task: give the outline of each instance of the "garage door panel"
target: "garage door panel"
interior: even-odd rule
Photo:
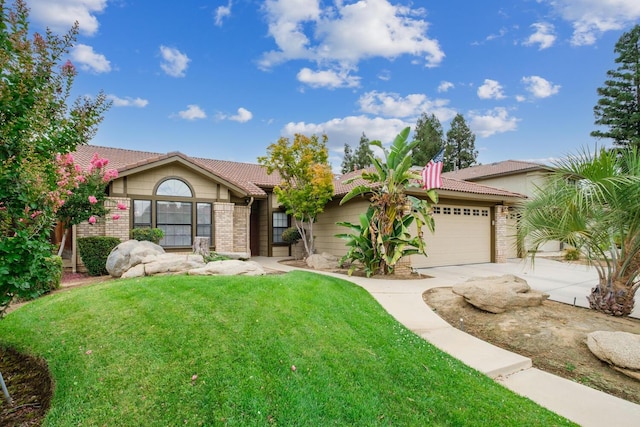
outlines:
[[[413,255],[411,261],[414,268],[450,265],[491,262],[491,230],[490,207],[440,205],[434,208],[435,234],[425,230],[424,235],[428,257],[420,255]]]

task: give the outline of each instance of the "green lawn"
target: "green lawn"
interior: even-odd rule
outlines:
[[[538,426],[571,425],[566,420],[511,392],[445,354],[412,333],[388,315],[366,291],[346,281],[305,272],[257,277],[205,277],[171,276],[113,281],[41,298],[0,320],[0,344],[46,358],[55,380],[55,393],[45,426],[166,426],[189,425],[278,426],[375,425],[414,426],[442,425],[459,426]]]

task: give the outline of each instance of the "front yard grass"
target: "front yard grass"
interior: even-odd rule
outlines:
[[[172,276],[112,281],[42,298],[8,315],[0,324],[0,345],[45,358],[55,380],[55,393],[45,426],[167,426],[171,425],[290,426],[360,425],[535,426],[572,425],[568,421],[513,393],[433,347],[391,318],[366,291],[341,279],[298,271],[286,274],[257,277],[206,277]]]

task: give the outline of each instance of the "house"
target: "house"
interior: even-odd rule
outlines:
[[[165,235],[160,244],[168,251],[189,251],[196,237],[208,237],[211,249],[217,252],[274,257],[291,255],[291,247],[282,240],[281,233],[291,225],[291,220],[277,200],[272,190],[280,181],[278,174],[268,175],[262,165],[192,157],[176,152],[163,154],[124,149],[87,145],[79,146],[74,156],[77,163],[86,169],[95,153],[109,160],[109,167],[118,170],[118,178],[109,183],[107,207],[115,208],[118,203],[125,205],[128,210],[117,212],[121,217],[114,221],[109,214],[95,225],[84,223],[75,227],[66,265],[73,267],[79,262],[75,248],[75,239],[82,236],[107,235],[128,240],[130,229],[138,227],[156,227],[164,230]],[[430,266],[487,262],[505,262],[508,255],[506,224],[510,207],[524,198],[522,194],[473,182],[447,177],[439,190],[440,200],[433,213],[436,218],[436,232],[425,236],[429,257],[412,256],[410,261],[413,268]],[[361,198],[340,206],[339,201],[357,182],[345,186],[346,175],[335,179],[335,197],[320,215],[314,227],[317,251],[342,256],[347,250],[343,241],[334,235],[346,231],[334,223],[338,221],[357,221],[358,215],[367,210],[368,200]],[[412,193],[419,197],[423,191],[417,188]]]
[[[536,189],[544,184],[546,180],[553,171],[551,167],[537,163],[512,160],[508,160],[489,164],[473,166],[455,171],[443,173],[443,177],[457,179],[515,192],[530,197],[534,196]],[[527,245],[523,248],[517,243],[516,232],[517,210],[513,209],[509,215],[508,220],[508,237],[509,241],[508,248],[509,252],[508,257],[522,256],[523,249],[529,249]],[[556,252],[562,250],[562,243],[553,240],[537,249],[543,252]]]

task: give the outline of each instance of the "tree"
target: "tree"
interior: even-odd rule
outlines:
[[[411,169],[411,152],[417,142],[407,143],[410,128],[406,127],[395,139],[389,151],[385,149],[380,141],[370,142],[384,151],[385,159],[373,158],[374,172],[363,171],[361,175],[346,181],[348,183],[360,178],[369,184],[356,185],[341,201],[341,205],[357,196],[370,195],[371,202],[367,212],[359,216],[359,224],[339,221],[338,225],[347,227],[353,232],[336,235],[345,240],[349,250],[341,261],[356,261],[363,266],[367,275],[378,274],[385,275],[393,273],[397,263],[403,257],[414,254],[426,254],[421,228],[426,225],[429,230],[434,231],[434,223],[430,213],[429,201],[405,194],[408,188],[419,186],[420,174]],[[425,193],[433,202],[437,202],[437,193],[432,189]],[[413,237],[408,229],[415,221],[417,225],[417,235]],[[353,272],[357,265],[353,265],[349,271]]]
[[[370,142],[363,131],[363,133],[360,139],[358,147],[355,152],[354,157],[353,166],[352,170],[359,170],[367,168],[372,165],[372,161],[374,154],[370,147]]]
[[[598,272],[599,282],[588,297],[590,308],[617,316],[628,315],[633,311],[635,294],[640,284],[639,274],[640,264],[640,153],[636,147],[629,150],[611,150],[601,149],[594,154],[584,151],[557,163],[549,182],[538,190],[532,199],[523,204],[518,227],[519,239],[527,239],[533,246],[532,257],[538,247],[548,241],[559,240],[575,248],[595,266]]]
[[[354,154],[349,144],[345,144],[343,161],[341,170],[343,174],[357,170],[364,169],[372,165],[373,151],[371,150],[369,140],[363,132],[356,150]]]
[[[32,297],[37,284],[51,279],[51,247],[49,235],[56,220],[56,213],[74,187],[64,180],[55,155],[73,152],[79,144],[87,143],[94,134],[105,110],[109,105],[103,93],[94,98],[77,99],[70,108],[68,103],[76,70],[72,63],[64,59],[75,41],[78,29],[76,24],[66,35],[58,36],[47,30],[44,35],[29,32],[28,10],[23,0],[16,0],[13,7],[6,6],[5,0],[0,0],[0,62],[2,66],[0,87],[0,315],[15,296]]]
[[[608,79],[604,81],[604,86],[597,89],[597,93],[600,97],[594,109],[595,124],[608,127],[608,130],[596,130],[591,132],[591,136],[602,138],[611,138],[615,145],[622,147],[640,147],[640,23],[631,30],[623,34],[615,45],[614,52],[618,54],[615,62],[619,64],[618,68],[607,72]]]
[[[341,166],[341,173],[344,174],[353,171],[354,158],[353,157],[353,152],[351,148],[348,143],[345,143],[344,147],[344,151],[343,160]]]
[[[475,136],[466,123],[462,114],[457,114],[452,121],[446,135],[446,146],[445,150],[443,171],[446,172],[466,168],[475,164],[478,153],[475,149]]]
[[[412,165],[423,167],[444,147],[444,137],[442,125],[439,120],[434,114],[428,115],[424,112],[417,122],[414,132],[414,139],[418,143],[412,151]]]
[[[316,134],[310,137],[300,134],[296,134],[292,142],[283,137],[267,148],[267,156],[257,158],[258,162],[266,167],[269,174],[277,171],[283,181],[273,189],[279,201],[285,208],[288,215],[292,215],[294,223],[302,238],[307,256],[314,254],[314,244],[313,225],[318,214],[322,212],[327,202],[333,197],[333,175],[328,161],[327,136],[323,135],[321,140]]]

